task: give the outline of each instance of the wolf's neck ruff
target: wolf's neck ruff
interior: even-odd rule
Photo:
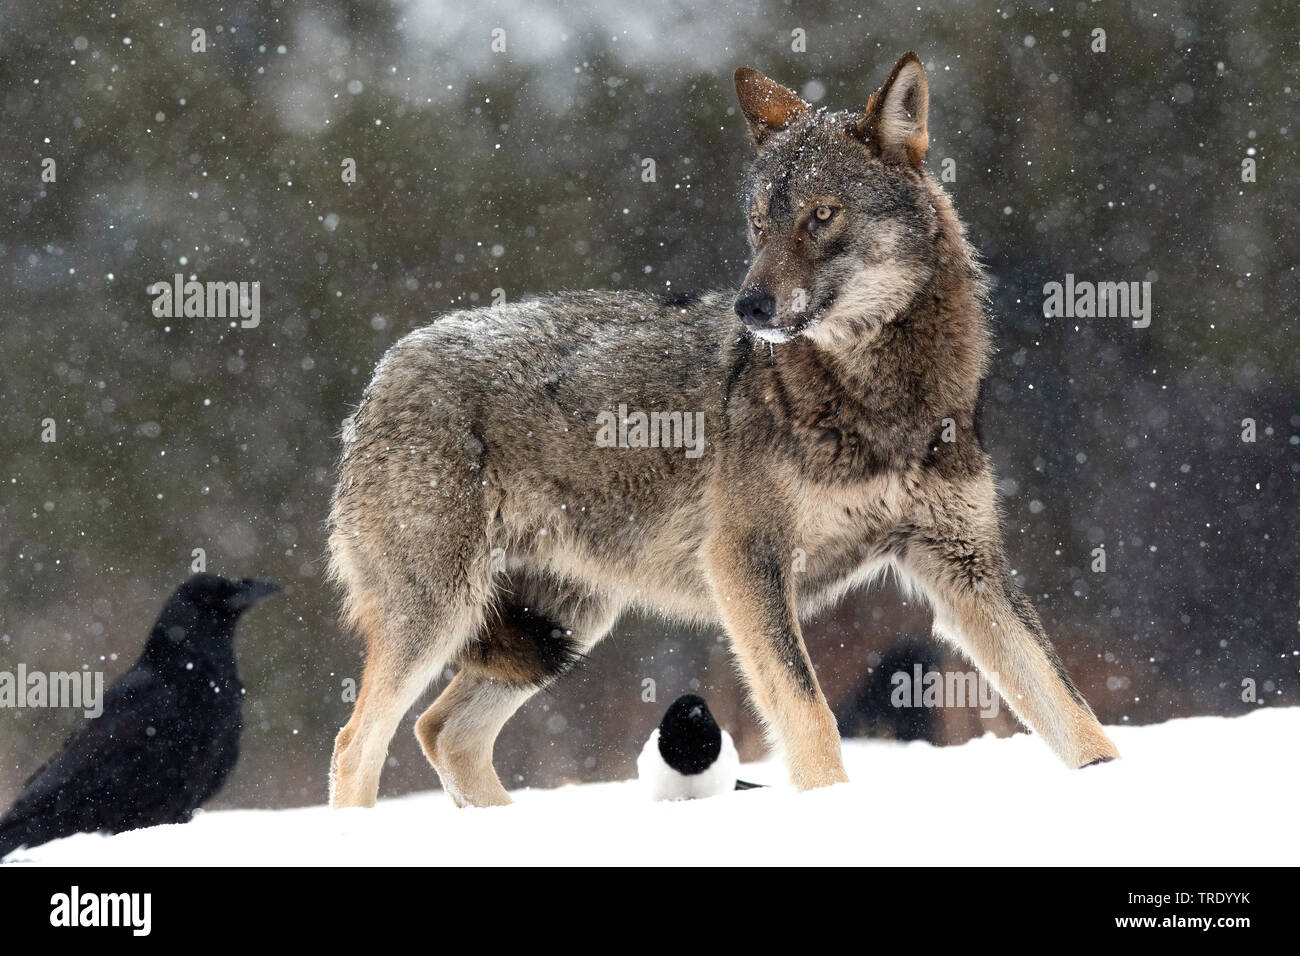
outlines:
[[[810,477],[863,478],[889,468],[900,469],[933,456],[937,434],[946,418],[962,429],[974,429],[973,414],[990,347],[982,273],[949,202],[936,184],[927,183],[936,217],[935,260],[922,271],[918,289],[895,313],[882,317],[874,312],[850,313],[847,305],[834,319],[835,334],[810,334],[772,347],[760,342],[738,348],[738,361],[753,367],[770,421],[767,432],[770,441],[788,444]]]

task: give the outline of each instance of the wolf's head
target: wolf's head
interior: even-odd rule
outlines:
[[[734,305],[737,313],[752,333],[769,342],[783,342],[802,335],[825,345],[869,334],[905,309],[933,273],[940,216],[933,203],[937,188],[922,170],[927,147],[928,84],[918,55],[908,52],[897,62],[887,80],[860,111],[829,112],[813,109],[794,92],[744,66],[734,73],[739,101],[757,150],[746,183],[746,206],[753,260]]]

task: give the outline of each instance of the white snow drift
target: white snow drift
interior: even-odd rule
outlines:
[[[1019,864],[1099,865],[1290,864],[1300,863],[1300,815],[1296,811],[1296,744],[1300,734],[1300,708],[1262,710],[1240,718],[1191,718],[1148,727],[1109,727],[1124,760],[1074,773],[1059,765],[1042,742],[1024,734],[1003,740],[988,736],[958,747],[851,741],[844,748],[852,783],[801,795],[780,785],[681,803],[651,803],[635,781],[516,792],[513,807],[458,811],[441,791],[383,801],[373,810],[330,811],[326,808],[210,812],[187,825],[157,827],[113,836],[79,835],[15,854],[14,864],[69,865],[662,864],[832,864],[905,866]],[[770,761],[745,768],[746,779],[780,784],[780,765]]]

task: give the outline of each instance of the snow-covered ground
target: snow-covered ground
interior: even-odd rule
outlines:
[[[801,795],[781,786],[677,804],[649,804],[635,781],[515,792],[515,807],[458,811],[441,791],[383,801],[375,809],[334,812],[322,807],[275,811],[226,811],[200,814],[190,825],[159,827],[112,836],[80,835],[16,854],[14,861],[46,865],[207,865],[742,864],[957,865],[1032,864],[1092,865],[1295,864],[1300,861],[1300,817],[1296,804],[1300,708],[1262,710],[1240,718],[1192,718],[1152,726],[1108,728],[1125,759],[1079,772],[1068,772],[1035,737],[983,738],[958,747],[848,741],[844,750],[852,783]],[[771,761],[745,768],[746,779],[779,783],[781,768]]]

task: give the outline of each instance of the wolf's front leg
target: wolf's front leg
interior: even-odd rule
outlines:
[[[793,785],[802,791],[846,781],[836,723],[817,682],[799,628],[788,570],[789,550],[760,534],[730,529],[715,536],[706,549],[707,568],[717,606],[735,654],[771,737],[782,747]]]
[[[1017,716],[1073,768],[1118,758],[1118,751],[1071,680],[1046,635],[1031,601],[1011,580],[999,528],[991,475],[985,475],[945,491],[943,504],[929,511],[928,520],[911,527],[899,556],[900,565],[930,596],[935,608],[935,630],[961,648],[992,683]]]

